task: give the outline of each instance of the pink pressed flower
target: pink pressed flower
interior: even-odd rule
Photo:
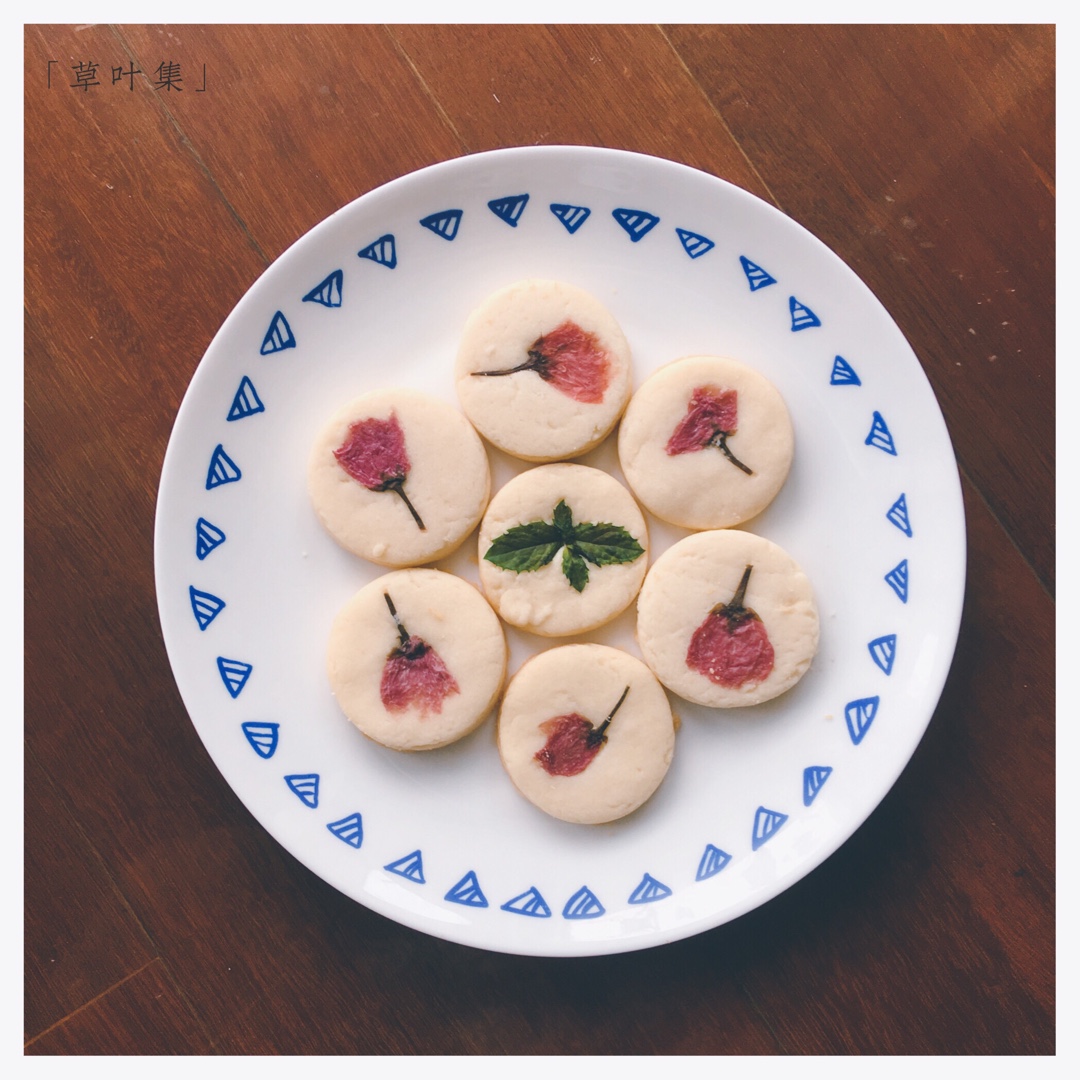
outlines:
[[[373,417],[357,421],[350,425],[345,441],[332,453],[347,474],[369,490],[377,492],[393,491],[403,500],[420,529],[425,530],[424,523],[404,492],[404,483],[410,469],[410,461],[406,450],[404,433],[395,413],[385,420]]]
[[[715,606],[692,636],[686,658],[686,665],[722,687],[735,688],[764,681],[774,668],[774,651],[764,624],[754,611],[744,606],[743,602],[752,567],[747,566],[733,599],[727,604]]]
[[[738,426],[737,403],[737,390],[720,390],[704,385],[693,390],[686,414],[675,429],[666,446],[666,453],[670,456],[699,451],[709,446],[717,447],[730,461],[747,474],[753,472],[735,457],[727,445],[727,439],[736,433]]]
[[[599,726],[594,728],[593,723],[576,712],[554,717],[540,724],[540,731],[547,735],[545,744],[533,757],[549,775],[566,777],[578,775],[585,770],[606,743],[608,737],[606,733],[613,719],[629,693],[628,685],[613,709]]]
[[[380,683],[380,699],[389,712],[400,712],[410,707],[416,707],[423,716],[441,713],[445,699],[452,694],[461,692],[459,686],[443,660],[432,646],[418,636],[408,634],[388,594],[384,593],[384,598],[393,617],[401,643],[390,652],[384,665]]]
[[[596,335],[567,320],[552,331],[538,338],[528,349],[528,360],[514,367],[500,370],[474,372],[474,376],[504,376],[523,371],[535,371],[544,381],[552,383],[559,390],[576,401],[593,404],[600,404],[611,381],[611,360]]]

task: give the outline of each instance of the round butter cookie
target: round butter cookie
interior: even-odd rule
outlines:
[[[480,582],[489,601],[507,623],[543,636],[563,636],[585,632],[606,623],[628,607],[639,591],[647,566],[648,537],[645,519],[627,489],[605,472],[581,465],[562,463],[539,466],[520,473],[496,493],[484,515],[479,532]]]
[[[487,453],[479,436],[458,409],[434,397],[411,389],[382,389],[360,396],[333,415],[318,434],[308,464],[308,489],[319,519],[338,543],[361,557],[387,567],[413,566],[440,559],[455,550],[478,523],[490,493],[490,472]]]
[[[794,447],[794,434],[788,410],[778,390],[763,375],[734,359],[712,356],[693,356],[677,360],[657,370],[636,391],[623,417],[618,438],[619,458],[626,480],[638,500],[652,513],[670,523],[690,529],[722,528],[742,523],[763,511],[779,492],[789,473]]]
[[[365,586],[340,610],[332,625],[327,656],[327,669],[331,688],[344,714],[366,736],[388,748],[405,751],[427,750],[452,743],[477,728],[490,713],[503,686],[507,659],[505,636],[497,616],[476,588],[454,575],[431,569],[408,569],[386,574]]]
[[[647,663],[666,688],[694,703],[719,708],[755,705],[776,697],[794,686],[809,668],[819,645],[819,619],[811,584],[796,562],[776,543],[742,530],[718,530],[696,533],[677,542],[657,559],[645,579],[637,603],[637,641]]]
[[[675,743],[674,721],[667,696],[646,665],[619,649],[596,644],[575,644],[552,648],[529,659],[509,682],[498,716],[498,743],[501,760],[515,786],[535,806],[556,818],[573,823],[596,824],[617,820],[640,807],[657,789],[670,767]]]
[[[545,462],[579,456],[599,444],[612,429],[629,400],[631,384],[631,358],[629,346],[616,320],[596,298],[579,288],[558,281],[524,280],[505,287],[487,298],[467,319],[456,360],[456,388],[463,410],[481,434],[510,455],[530,461]]]

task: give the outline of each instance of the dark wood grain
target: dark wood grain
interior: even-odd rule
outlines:
[[[25,28],[25,1038],[27,1054],[1054,1054],[1055,1049],[1054,338],[1055,29],[1051,26],[113,26]],[[868,283],[908,337],[942,405],[961,466],[968,525],[968,588],[957,654],[940,705],[913,760],[873,815],[836,854],[786,893],[734,923],[667,947],[589,960],[544,960],[481,952],[426,937],[364,909],[322,882],[272,840],[219,775],[185,714],[161,640],[153,581],[152,538],[157,481],[175,412],[202,354],[234,304],[273,259],[317,222],[370,188],[429,163],[502,145],[598,144],[665,156],[721,176],[772,202],[824,240]],[[84,91],[70,87],[78,61],[97,61],[101,85]],[[179,63],[183,90],[154,86],[156,68]],[[142,75],[113,85],[110,68],[132,66]]]

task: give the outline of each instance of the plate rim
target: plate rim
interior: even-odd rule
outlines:
[[[836,252],[801,223],[750,191],[695,166],[641,152],[580,144],[504,147],[445,159],[398,176],[357,196],[306,231],[270,262],[238,298],[209,343],[190,378],[173,421],[158,480],[154,526],[154,577],[159,623],[171,672],[187,714],[218,772],[262,828],[309,871],[362,906],[400,924],[442,940],[503,954],[554,957],[600,956],[651,948],[692,937],[741,917],[782,894],[830,858],[868,820],[908,766],[938,708],[954,658],[962,620],[967,581],[967,527],[959,465],[939,401],[922,364],[897,322],[872,290]],[[769,890],[763,898],[752,897],[714,913],[715,917],[701,917],[643,940],[631,935],[582,942],[578,939],[567,940],[562,949],[536,938],[510,945],[472,940],[468,924],[459,936],[450,922],[438,927],[369,895],[361,900],[341,882],[319,869],[260,816],[240,793],[204,737],[176,673],[169,644],[171,633],[161,582],[163,575],[163,494],[170,472],[176,470],[177,432],[197,396],[200,374],[207,370],[206,360],[226,337],[248,298],[298,248],[315,242],[323,232],[331,232],[340,217],[374,195],[421,183],[450,169],[466,169],[523,157],[553,157],[561,154],[601,157],[613,162],[678,170],[726,189],[737,198],[752,200],[784,225],[802,231],[885,315],[915,360],[910,376],[919,372],[937,415],[950,455],[949,485],[959,526],[956,537],[957,588],[949,611],[942,613],[944,630],[941,648],[947,659],[939,665],[938,677],[926,691],[927,714],[912,737],[909,750],[893,759],[888,783],[883,785],[865,814],[843,829],[833,830],[827,842],[818,844],[810,863]]]

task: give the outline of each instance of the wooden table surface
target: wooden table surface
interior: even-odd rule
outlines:
[[[30,1054],[1052,1054],[1055,1050],[1055,844],[1054,609],[1055,31],[1053,26],[91,26],[25,27],[25,1053]],[[694,938],[636,953],[572,960],[515,957],[446,943],[382,918],[335,891],[287,854],[246,810],[206,754],[177,693],[158,623],[151,550],[155,500],[166,443],[182,396],[215,331],[255,279],[301,234],[356,197],[415,168],[491,148],[535,144],[597,144],[671,158],[736,183],[790,215],[837,252],[877,295],[913,346],[940,402],[959,460],[968,530],[968,586],[955,663],[926,736],[891,792],[846,845],[790,890],[748,915]]]

